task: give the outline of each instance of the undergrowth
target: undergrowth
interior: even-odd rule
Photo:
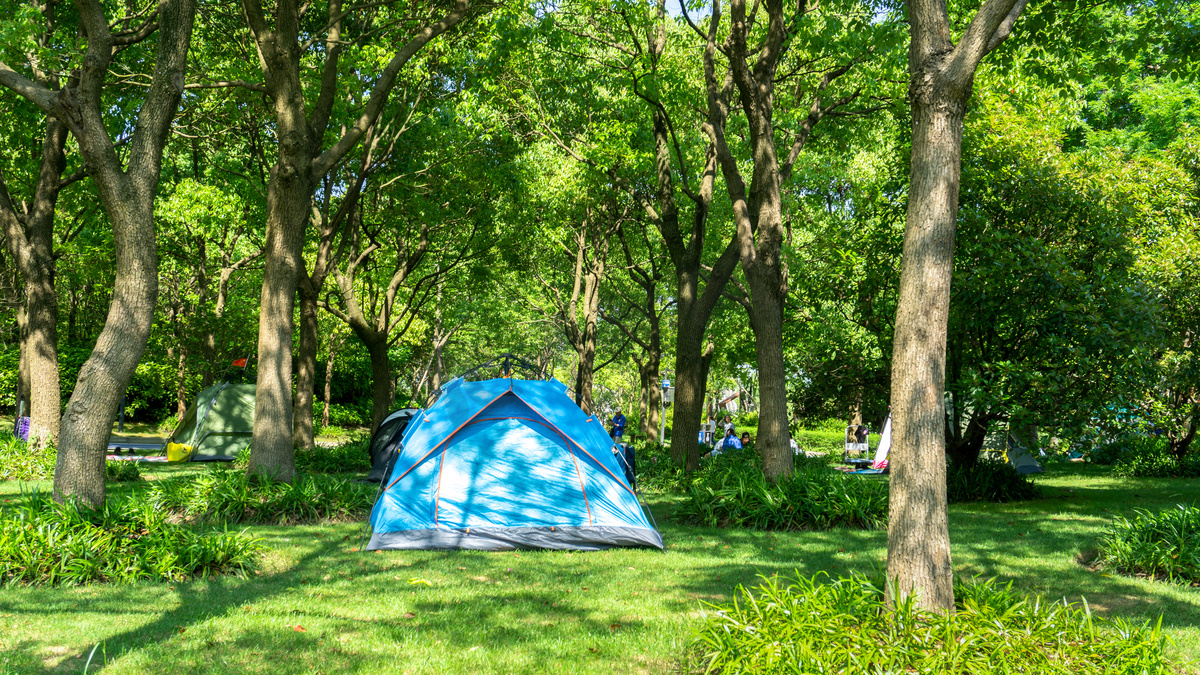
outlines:
[[[293,484],[268,481],[248,476],[245,472],[218,467],[213,467],[197,476],[154,481],[147,491],[148,499],[158,508],[187,520],[247,524],[289,524],[361,520],[371,510],[378,486],[316,474],[299,476]]]
[[[986,460],[981,458],[971,467],[965,468],[952,464],[947,467],[947,499],[949,503],[984,502],[1000,503],[1035,499],[1040,496],[1040,490],[1027,475],[1020,473],[1005,461]]]
[[[56,458],[56,449],[51,445],[39,447],[19,440],[9,431],[0,432],[0,480],[20,480],[24,481],[47,480],[53,477]]]
[[[106,480],[112,482],[138,482],[142,480],[140,472],[136,461],[106,461],[105,470]]]
[[[370,438],[361,436],[332,447],[319,446],[309,449],[297,449],[295,456],[296,467],[300,472],[333,474],[342,473],[365,473],[371,470],[371,462],[368,450]]]
[[[793,474],[773,483],[764,478],[756,453],[744,450],[725,453],[709,461],[707,466],[695,475],[687,491],[687,498],[676,510],[676,518],[682,523],[712,526],[734,526],[765,530],[823,530],[837,528],[873,529],[885,526],[887,521],[887,484],[879,479],[844,474],[830,470],[826,462],[799,458]]]
[[[777,673],[842,673],[848,675],[886,673],[937,673],[941,674],[1026,673],[1166,675],[1174,671],[1164,656],[1165,641],[1160,623],[1136,625],[1120,619],[1106,620],[1093,615],[1089,608],[1025,598],[991,581],[956,587],[957,606],[954,614],[919,610],[911,597],[892,610],[886,606],[881,586],[860,578],[822,579],[823,574],[786,583],[770,577],[751,590],[740,586],[733,604],[713,605],[688,654],[695,668],[706,673],[767,675]]]
[[[1200,507],[1179,505],[1175,508],[1154,513],[1141,509],[1135,510],[1133,518],[1116,517],[1100,539],[1098,564],[1102,567],[1110,568],[1121,574],[1166,580],[1172,582],[1200,585]]]
[[[177,580],[231,573],[243,574],[252,570],[263,545],[254,539],[226,531],[202,531],[167,522],[164,514],[152,504],[136,497],[108,499],[104,507],[98,510],[83,508],[74,503],[60,504],[40,492],[27,496],[22,504],[0,510],[0,587],[18,584],[43,585],[75,585],[99,582],[129,582],[141,580]]]

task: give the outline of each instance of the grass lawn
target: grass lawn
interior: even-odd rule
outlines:
[[[70,588],[8,588],[0,592],[0,673],[81,672],[92,648],[99,644],[91,671],[102,661],[112,673],[349,673],[633,673],[673,671],[705,601],[727,601],[738,583],[753,584],[757,575],[880,570],[885,556],[886,532],[765,533],[680,526],[669,522],[674,496],[649,496],[667,546],[667,551],[617,550],[593,553],[357,552],[362,525],[248,528],[272,547],[255,578]],[[1144,619],[1161,615],[1176,658],[1200,661],[1200,589],[1101,575],[1078,563],[1112,515],[1139,507],[1155,510],[1200,499],[1200,490],[1188,480],[1113,479],[1098,467],[1053,465],[1041,479],[1046,498],[1021,504],[954,506],[950,512],[955,569],[964,576],[998,576],[1022,590],[1077,601],[1083,596],[1099,613]],[[147,466],[143,472],[153,477],[198,470],[192,466]],[[17,483],[0,483],[0,503],[20,495]]]

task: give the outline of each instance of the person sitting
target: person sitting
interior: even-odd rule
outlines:
[[[740,441],[742,447],[746,447],[751,441],[750,433],[746,432],[743,432]]]
[[[724,438],[713,447],[712,454],[715,455],[720,454],[728,450],[743,448],[742,442],[738,439],[732,427],[726,430]]]
[[[610,421],[611,426],[610,435],[615,441],[620,442],[624,432],[627,423],[625,417],[620,409],[618,409],[615,416]]]

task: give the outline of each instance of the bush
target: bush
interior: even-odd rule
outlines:
[[[0,432],[0,480],[20,480],[24,481],[47,480],[53,478],[56,459],[56,449],[52,446],[37,447],[16,439],[9,431]]]
[[[1079,675],[1122,673],[1165,675],[1174,672],[1164,656],[1165,639],[1158,624],[1133,625],[1121,619],[1109,621],[1092,615],[1088,608],[1026,599],[993,582],[957,586],[957,613],[924,612],[908,600],[892,611],[886,605],[881,587],[860,578],[842,578],[824,583],[802,577],[787,585],[766,577],[755,589],[738,588],[738,595],[731,605],[713,606],[690,649],[693,670],[721,674],[826,673],[935,673],[951,675],[989,673],[1071,673]]]
[[[364,409],[362,406],[346,405],[331,403],[329,408],[330,412],[329,427],[352,427],[369,426],[371,417],[371,411],[369,405]],[[314,422],[319,425],[324,413],[324,402],[314,403]]]
[[[769,482],[762,473],[757,455],[744,451],[723,454],[711,460],[711,465],[695,477],[688,489],[688,499],[677,508],[676,516],[681,522],[711,526],[734,526],[768,530],[823,530],[843,527],[869,529],[884,527],[887,521],[887,484],[883,481],[831,471],[825,462],[800,460],[793,474],[775,483]]]
[[[112,482],[138,482],[142,480],[139,469],[136,461],[106,461],[105,472],[106,480]]]
[[[1027,475],[1020,473],[1005,461],[988,460],[980,458],[972,467],[964,468],[951,464],[947,467],[947,498],[949,503],[984,502],[1001,503],[1034,499],[1040,497],[1040,491]]]
[[[1099,541],[1099,566],[1110,568],[1121,574],[1147,577],[1153,580],[1162,578],[1172,582],[1200,585],[1200,507],[1179,505],[1175,508],[1155,513],[1138,509],[1132,519],[1117,516]]]
[[[736,425],[738,428],[745,427],[752,427],[757,428],[759,424],[760,415],[758,411],[741,412],[736,419]]]
[[[646,441],[632,444],[635,450],[636,464],[635,468],[638,490],[661,491],[673,491],[685,489],[687,482],[686,473],[672,461],[668,445]]]
[[[302,475],[292,484],[267,481],[248,476],[246,472],[213,466],[209,471],[197,476],[154,481],[148,491],[148,498],[159,508],[176,516],[196,521],[254,524],[292,524],[318,522],[362,520],[373,506],[378,486],[373,484],[357,483],[322,475]]]
[[[167,435],[172,433],[179,424],[179,417],[177,413],[171,415],[160,421],[156,427],[156,431],[161,434]]]
[[[841,455],[845,448],[845,431],[802,430],[795,433],[793,437],[801,449],[806,452],[815,452]],[[871,440],[876,442],[877,438],[873,435]]]
[[[296,469],[303,472],[332,474],[345,473],[365,473],[371,470],[371,462],[368,450],[370,439],[364,436],[358,436],[347,442],[331,447],[318,446],[311,449],[298,449],[295,454]]]
[[[1167,442],[1163,439],[1158,437],[1141,436],[1128,439],[1121,444],[1119,453],[1114,453],[1113,475],[1124,477],[1151,478],[1189,478],[1200,477],[1200,459],[1192,455],[1181,460],[1169,454]]]
[[[244,574],[252,569],[258,553],[265,547],[256,540],[226,531],[203,532],[166,522],[163,514],[153,505],[140,498],[109,499],[103,508],[95,511],[78,507],[74,503],[58,504],[47,496],[35,492],[19,507],[0,510],[0,586],[19,584],[42,585],[73,585],[97,582],[130,582],[140,580],[179,580],[227,573]]]

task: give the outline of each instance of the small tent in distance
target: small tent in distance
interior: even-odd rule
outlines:
[[[173,461],[229,461],[234,459],[236,454],[250,443],[253,430],[256,384],[223,382],[201,390],[166,442],[167,456]]]
[[[500,550],[523,548],[595,550],[623,546],[662,547],[662,540],[625,478],[612,441],[599,420],[583,412],[567,395],[565,386],[556,381],[517,380],[508,377],[472,382],[457,378],[445,386],[436,402],[413,419],[371,515],[372,536],[366,550],[395,549],[457,549]]]

